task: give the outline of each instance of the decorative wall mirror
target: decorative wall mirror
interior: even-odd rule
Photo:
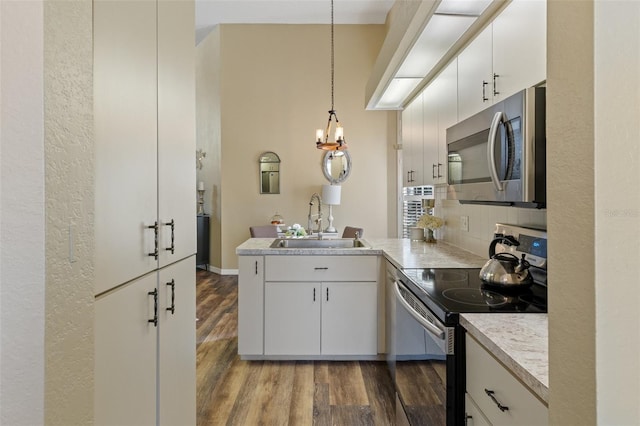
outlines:
[[[350,174],[352,166],[349,151],[345,150],[346,151],[326,151],[323,157],[321,166],[325,177],[331,184],[338,184],[344,182]]]
[[[275,152],[265,152],[260,155],[259,164],[260,194],[280,194],[280,186],[279,184],[280,180],[279,176],[280,158]]]

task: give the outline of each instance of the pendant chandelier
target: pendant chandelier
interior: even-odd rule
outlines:
[[[331,109],[328,111],[329,115],[325,133],[320,129],[316,129],[316,145],[318,149],[333,151],[347,150],[346,140],[344,138],[344,130],[338,119],[334,106],[334,21],[334,0],[331,0],[331,83]],[[329,138],[331,131],[332,123],[335,118],[335,123],[334,140],[330,142]]]

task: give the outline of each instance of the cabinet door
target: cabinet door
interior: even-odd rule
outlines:
[[[424,90],[423,95],[423,165],[424,169],[423,180],[423,184],[430,185],[438,183],[438,165],[439,161],[438,154],[438,107],[437,86],[432,83]]]
[[[95,177],[95,295],[156,269],[158,261],[147,253],[154,253],[154,230],[146,227],[153,225],[157,217],[157,157],[156,4],[153,0],[127,1],[102,0],[94,2],[94,83]]]
[[[265,287],[264,339],[265,349],[265,355],[320,355],[320,284],[312,282],[266,282]]]
[[[415,186],[422,185],[423,179],[423,131],[422,127],[423,123],[422,112],[422,93],[403,111],[403,169],[404,173],[403,180],[405,186]]]
[[[515,0],[493,21],[493,70],[497,74],[495,88],[499,93],[495,95],[495,101],[503,99],[519,91],[537,84],[546,79],[546,0]]]
[[[465,392],[465,426],[492,426],[470,396]]]
[[[151,273],[111,293],[97,299],[95,303],[95,383],[94,398],[95,412],[94,424],[99,425],[156,425],[156,370],[157,336],[158,328],[148,321],[154,317],[154,297],[148,294],[157,288],[157,273]]]
[[[192,256],[159,271],[159,339],[158,346],[159,374],[158,379],[159,393],[159,425],[196,425],[196,342],[195,331],[196,323],[195,256]]]
[[[264,305],[264,256],[239,256],[238,299],[238,351],[240,355],[262,355],[264,351],[263,345]]]
[[[458,57],[458,103],[459,119],[463,120],[489,106],[492,102],[492,30],[490,25],[478,35]]]
[[[377,282],[332,282],[322,284],[322,306],[321,351],[323,355],[377,355]]]
[[[437,169],[438,183],[447,183],[448,162],[446,136],[446,129],[450,127],[458,122],[458,103],[457,62],[455,59],[450,65],[446,67],[438,77],[436,82],[437,86],[438,122],[438,162]]]
[[[195,142],[195,83],[194,2],[190,0],[161,1],[158,4],[158,189],[158,217],[161,224],[159,241],[160,247],[160,266],[164,266],[196,253],[196,182],[194,162]],[[212,195],[209,190],[204,196]],[[171,224],[173,220],[173,239]]]

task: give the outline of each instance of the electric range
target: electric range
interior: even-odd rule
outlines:
[[[465,416],[464,398],[465,380],[465,331],[459,324],[459,315],[466,313],[547,313],[546,246],[546,231],[500,224],[496,224],[494,236],[498,240],[506,236],[510,237],[506,243],[491,244],[497,253],[511,253],[518,257],[524,256],[531,265],[529,269],[534,284],[503,286],[483,282],[480,278],[480,268],[425,268],[400,270],[394,286],[395,296],[395,322],[392,339],[395,362],[393,373],[398,399],[397,416],[403,415],[410,425],[463,425]],[[414,389],[421,389],[425,396],[417,399]]]

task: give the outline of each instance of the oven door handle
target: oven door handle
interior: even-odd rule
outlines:
[[[418,314],[409,304],[404,298],[400,292],[399,286],[402,285],[395,281],[394,284],[394,290],[397,300],[401,303],[404,308],[415,320],[419,322],[421,326],[429,332],[437,337],[442,340],[445,340],[445,330],[442,329],[435,324],[430,322],[425,318]]]
[[[499,178],[497,168],[495,157],[495,149],[497,132],[500,125],[504,120],[504,113],[501,111],[495,113],[490,126],[487,147],[487,152],[489,172],[496,191],[504,191],[503,185]]]

